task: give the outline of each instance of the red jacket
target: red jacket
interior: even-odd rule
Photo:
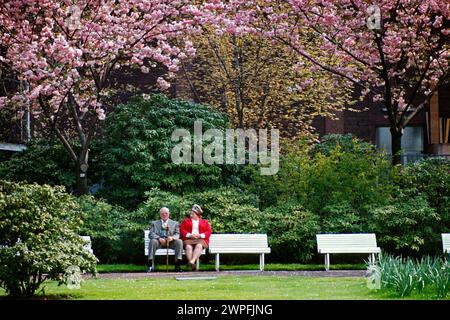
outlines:
[[[200,218],[199,221],[199,232],[200,234],[204,233],[205,234],[205,238],[203,239],[208,246],[209,244],[209,239],[212,232],[211,227],[208,221],[204,219]],[[189,239],[185,236],[189,233],[192,233],[192,220],[189,218],[185,218],[182,222],[180,226],[180,232],[182,240],[187,240]]]

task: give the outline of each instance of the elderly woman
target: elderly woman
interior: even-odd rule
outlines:
[[[202,218],[203,210],[198,204],[194,204],[191,209],[189,218],[184,219],[180,226],[180,232],[183,242],[185,249],[185,253],[188,260],[188,265],[190,265],[192,270],[196,270],[196,263],[202,252],[202,250],[207,248],[209,243],[209,239],[211,234],[211,227],[208,221]]]

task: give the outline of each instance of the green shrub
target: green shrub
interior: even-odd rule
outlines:
[[[29,144],[27,149],[21,152],[15,153],[8,161],[0,162],[0,179],[11,181],[21,181],[29,183],[47,184],[52,185],[63,185],[69,190],[76,186],[75,167],[66,151],[60,144],[54,144],[43,141],[34,141]]]
[[[43,185],[46,184],[53,186],[60,185],[65,186],[67,192],[71,192],[76,189],[76,175],[75,164],[63,146],[58,142],[43,140],[34,140],[28,145],[26,150],[13,154],[8,160],[0,162],[0,179],[18,182],[35,183]],[[90,146],[90,159],[88,181],[89,187],[101,181],[101,175],[100,166],[97,157],[92,156],[98,154],[99,145],[95,143]],[[75,151],[79,148],[79,144],[74,141],[70,141]]]
[[[399,196],[390,200],[389,204],[381,206],[375,206],[370,209],[369,213],[372,217],[370,223],[370,229],[377,234],[378,244],[386,251],[407,254],[416,254],[421,251],[429,240],[441,235],[436,235],[433,230],[433,226],[441,219],[435,211],[422,196],[411,197],[399,194]]]
[[[81,221],[77,215],[75,210],[77,206],[70,196],[64,192],[62,187],[51,187],[47,185],[42,186],[35,184],[30,185],[14,183],[0,180],[0,286],[4,287],[9,295],[19,297],[29,297],[35,294],[44,281],[48,279],[58,280],[60,284],[64,282],[64,274],[70,266],[77,266],[83,271],[95,273],[96,269],[96,257],[83,248],[84,243],[77,233]]]
[[[437,234],[450,232],[450,160],[441,158],[428,158],[412,163],[410,163],[400,168],[400,172],[396,177],[396,184],[401,188],[403,192],[409,195],[421,194],[440,217],[439,223],[435,224],[433,228],[435,233]],[[440,239],[437,236],[430,241],[430,248],[440,246]]]
[[[196,203],[203,207],[205,217],[209,220],[214,233],[259,233],[263,217],[261,212],[258,208],[258,198],[254,195],[237,188],[225,187],[206,191],[187,195],[191,203]]]
[[[157,188],[180,194],[196,191],[201,191],[217,187],[224,184],[239,184],[239,172],[242,166],[230,165],[176,164],[171,161],[171,151],[178,141],[172,141],[171,136],[175,129],[185,129],[193,133],[194,121],[201,120],[203,130],[214,128],[225,130],[228,126],[227,116],[208,106],[180,100],[171,100],[162,95],[151,95],[147,100],[142,97],[136,97],[125,105],[119,105],[106,121],[106,141],[104,146],[102,160],[105,164],[104,187],[100,194],[113,203],[119,204],[128,209],[134,209],[145,200],[145,192],[153,188]]]
[[[151,222],[160,218],[159,213],[160,208],[164,206],[169,208],[170,212],[170,218],[176,221],[181,221],[183,217],[188,214],[192,204],[186,196],[182,196],[155,188],[145,193],[147,200],[141,204],[137,210],[132,215],[133,222],[147,228]]]
[[[278,260],[288,262],[298,261],[300,262],[309,260],[313,256],[316,244],[315,235],[320,231],[319,217],[313,213],[303,208],[301,205],[293,203],[286,203],[286,204],[268,208],[263,212],[262,231],[268,234],[269,242],[272,252],[270,256],[272,260]]]
[[[339,145],[327,155],[320,152],[310,155],[307,146],[296,146],[289,150],[280,160],[280,170],[277,175],[260,177],[256,173],[254,185],[248,188],[260,196],[264,207],[276,205],[294,199],[310,211],[327,215],[323,210],[329,206],[338,206],[347,205],[355,212],[364,214],[366,207],[371,204],[383,204],[391,193],[392,187],[391,167],[389,161],[380,153],[371,148],[363,153],[353,152],[346,152]],[[359,142],[354,142],[356,149]]]
[[[375,146],[369,143],[365,142],[361,140],[349,133],[350,134],[331,134],[325,135],[321,138],[321,142],[314,144],[311,149],[310,152],[311,155],[315,155],[318,153],[328,156],[338,147],[344,152],[349,153],[355,153],[363,155],[369,153],[373,152],[375,150]]]
[[[129,213],[120,207],[111,205],[101,200],[97,199],[92,196],[83,196],[75,199],[79,205],[79,215],[83,222],[80,228],[80,234],[91,236],[92,246],[94,253],[101,263],[105,263],[118,262],[118,258],[122,255],[125,250],[122,240],[130,224],[129,219]]]
[[[396,183],[403,188],[412,190],[416,192],[418,191],[427,196],[427,199],[431,206],[450,212],[450,159],[440,158],[427,158],[407,164],[402,167],[399,175],[397,176]]]
[[[324,207],[322,211],[321,220],[321,232],[326,233],[356,233],[360,232],[365,231],[367,221],[365,215],[361,214],[362,213],[357,211],[347,202],[343,201],[343,202],[336,204],[331,204]]]

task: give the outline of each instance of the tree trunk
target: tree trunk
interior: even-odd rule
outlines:
[[[402,148],[401,143],[401,139],[403,134],[403,130],[402,129],[394,128],[391,127],[390,132],[391,130],[391,145],[392,161],[392,165],[397,165],[401,164],[401,152]]]
[[[80,156],[82,157],[82,158],[78,160],[77,165],[77,194],[78,196],[85,195],[89,193],[87,181],[88,165],[88,153],[86,153],[83,158],[83,152]]]
[[[88,194],[87,177],[87,168],[84,172],[82,169],[80,166],[81,165],[78,165],[77,176],[77,192],[76,192],[78,196],[84,195]]]

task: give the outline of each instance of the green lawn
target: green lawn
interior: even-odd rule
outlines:
[[[265,264],[265,271],[304,271],[308,270],[315,271],[324,271],[324,264]],[[97,271],[101,273],[110,272],[145,272],[147,267],[144,265],[120,264],[101,264],[97,266]],[[259,264],[237,264],[235,265],[220,265],[220,270],[259,270]],[[366,268],[365,264],[337,264],[335,265],[331,265],[330,270],[365,270]],[[214,271],[215,269],[213,262],[212,264],[200,264],[200,271]],[[164,272],[167,266],[163,263],[155,264],[156,271]],[[169,271],[172,271],[174,267],[172,263],[169,263]]]
[[[396,299],[396,295],[382,294],[373,292],[368,289],[364,278],[320,278],[289,276],[252,276],[248,275],[236,276],[219,276],[214,280],[179,281],[174,277],[162,278],[120,279],[90,279],[85,281],[79,290],[71,290],[64,286],[57,286],[56,282],[47,282],[43,299],[78,299],[101,300],[179,300],[188,299],[211,300],[225,300],[229,299],[246,300],[265,300],[269,299],[280,300],[321,300],[334,299],[341,300]],[[433,299],[433,295],[410,296],[409,299]],[[4,295],[4,291],[0,288],[0,297]]]
[[[86,280],[80,289],[76,290],[69,289],[65,286],[59,286],[53,281],[46,283],[44,296],[41,292],[38,298],[49,299],[76,299],[99,300],[179,300],[188,299],[211,300],[225,300],[229,299],[246,300],[346,300],[361,300],[400,299],[395,294],[373,292],[366,287],[366,278],[333,277],[327,278],[295,276],[257,276],[244,274],[239,276],[229,275],[219,275],[213,280],[177,281],[174,276],[161,278],[116,279],[104,279],[94,278]],[[98,273],[125,272],[137,272],[142,273],[146,271],[146,265],[110,264],[110,265],[97,265]],[[285,264],[265,264],[265,271],[323,270],[323,265]],[[258,270],[259,265],[253,264],[251,265],[221,265],[221,270]],[[335,270],[365,270],[365,264],[355,264],[351,265],[337,264],[330,267]],[[419,295],[414,295],[406,299],[436,299],[433,293]],[[201,264],[201,271],[214,271],[214,264]],[[157,272],[165,272],[165,264],[157,264]],[[184,277],[190,276],[188,271],[175,276]],[[0,287],[0,299],[4,294],[4,290]],[[169,270],[173,271],[173,265],[169,265]]]

